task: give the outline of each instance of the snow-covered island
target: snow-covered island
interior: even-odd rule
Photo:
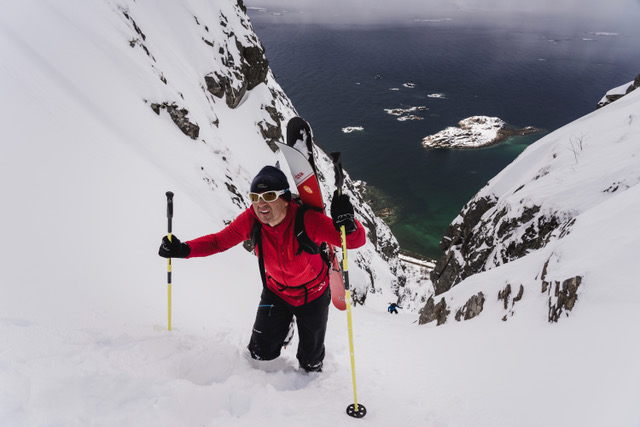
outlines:
[[[404,108],[406,109],[401,108],[385,109],[385,113],[386,112],[391,115],[399,116],[397,120],[401,121],[414,120],[423,120],[423,118],[414,114],[410,114],[413,112],[422,111],[427,111],[430,109],[425,106],[413,106],[415,107]]]
[[[364,128],[361,126],[350,126],[342,128],[342,132],[345,133],[350,133],[356,131],[364,131]]]
[[[408,115],[399,117],[397,120],[399,121],[418,120],[422,120],[425,118],[416,115],[410,114]]]
[[[513,128],[501,119],[496,117],[480,116],[473,116],[462,120],[458,123],[459,127],[449,127],[435,134],[423,138],[422,145],[427,148],[479,148],[488,146],[494,144],[514,135],[524,135],[541,132],[545,130],[533,126],[529,126],[522,128]]]
[[[429,110],[429,108],[425,106],[413,106],[415,107],[411,107],[403,109],[404,108],[385,109],[384,111],[391,115],[401,116],[402,115],[408,113],[419,111],[425,111]]]

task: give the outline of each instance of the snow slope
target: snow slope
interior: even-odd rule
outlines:
[[[554,303],[556,295],[541,295],[542,281],[553,283],[580,276],[583,288],[578,293],[579,300],[593,292],[609,299],[640,303],[640,295],[633,291],[635,270],[633,256],[640,237],[636,233],[637,214],[640,209],[637,196],[640,179],[640,121],[637,115],[640,93],[632,92],[614,103],[575,121],[539,140],[487,184],[473,199],[498,199],[497,204],[485,212],[476,232],[493,236],[495,243],[486,259],[485,270],[501,267],[499,275],[503,279],[495,282],[491,290],[496,293],[508,283],[512,286],[523,285],[528,296],[539,292],[541,301]],[[557,228],[550,233],[548,243],[541,249],[531,251],[518,260],[519,265],[524,264],[532,270],[528,275],[521,272],[522,266],[510,272],[510,263],[505,264],[504,255],[511,245],[520,241],[551,217],[559,218]],[[473,292],[471,284],[480,281],[481,273],[455,286],[463,289],[445,295]],[[532,212],[535,207],[538,211],[508,233],[500,232],[505,224],[517,224],[527,211]],[[461,221],[460,215],[454,222]]]
[[[155,254],[166,225],[164,191],[175,191],[174,232],[183,239],[218,229],[238,211],[225,189],[223,176],[230,176],[241,192],[264,161],[277,159],[265,145],[255,143],[259,138],[252,124],[267,117],[261,102],[270,97],[267,86],[259,86],[234,110],[223,108],[190,110],[190,118],[201,125],[201,136],[197,142],[184,137],[166,114],[155,115],[148,103],[169,100],[206,103],[201,92],[185,82],[199,79],[218,65],[206,60],[205,33],[219,31],[217,17],[222,11],[237,34],[246,33],[230,1],[72,1],[59,3],[40,1],[6,3],[0,16],[0,86],[2,90],[0,164],[2,244],[0,264],[0,426],[166,426],[343,425],[350,423],[446,426],[638,426],[640,419],[636,407],[640,397],[639,344],[635,339],[638,292],[621,280],[633,271],[632,250],[608,276],[624,293],[614,298],[600,287],[588,292],[569,318],[551,326],[532,306],[505,323],[487,315],[459,324],[417,326],[415,313],[386,314],[390,293],[370,293],[366,306],[354,308],[355,352],[359,399],[370,411],[364,420],[351,420],[343,411],[353,400],[345,314],[334,310],[330,314],[325,373],[301,375],[295,364],[295,341],[271,367],[257,367],[242,357],[251,329],[260,290],[255,258],[240,247],[204,260],[173,261],[173,332],[166,331],[166,262]],[[582,217],[584,223],[615,225],[637,218],[636,186],[613,202]],[[146,33],[150,59],[134,41],[137,33],[122,12],[124,7]],[[619,250],[636,247],[637,230],[617,231]],[[589,241],[582,232],[565,241],[565,251],[583,251]],[[534,268],[525,261],[504,266],[510,274],[528,275]],[[630,96],[600,110],[607,113],[639,101]],[[478,276],[477,281],[501,281],[502,268]],[[585,126],[602,126],[597,114],[585,119]],[[219,118],[219,128],[205,125]],[[159,85],[160,71],[168,83]]]

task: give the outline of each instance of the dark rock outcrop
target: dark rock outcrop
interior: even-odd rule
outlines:
[[[190,113],[184,108],[180,108],[174,103],[165,103],[160,104],[154,103],[150,106],[156,114],[160,115],[160,110],[166,110],[173,121],[184,134],[195,140],[198,138],[200,129],[198,125],[190,122],[187,116]]]
[[[222,63],[227,67],[222,71],[214,71],[204,76],[205,86],[211,94],[219,98],[225,97],[225,101],[230,108],[236,108],[246,93],[262,83],[266,83],[269,71],[269,63],[263,46],[257,38],[241,41],[234,33],[226,28],[227,17],[221,16],[221,25],[229,39],[215,50],[215,44],[211,42],[207,43],[214,48],[215,56],[220,56]],[[230,52],[231,48],[240,56],[240,63],[236,63],[234,57]],[[233,43],[233,47],[229,46],[228,43]],[[240,8],[244,6],[240,3]]]
[[[465,320],[469,320],[479,315],[482,311],[484,306],[485,298],[484,294],[481,291],[477,294],[471,296],[464,306],[456,311],[455,319],[458,321]]]
[[[489,236],[484,236],[474,231],[475,227],[480,223],[484,214],[496,205],[497,201],[492,198],[482,198],[473,200],[466,205],[461,214],[461,220],[453,222],[448,228],[439,245],[445,253],[437,262],[429,277],[434,285],[436,295],[442,294],[465,278],[482,270],[485,261],[493,246],[493,238]],[[473,258],[468,256],[478,251]],[[469,262],[465,262],[468,258]]]
[[[537,249],[544,247],[552,236],[567,235],[573,219],[562,214],[542,214],[539,206],[523,206],[517,216],[512,214],[508,205],[500,207],[496,199],[488,196],[474,199],[466,205],[458,218],[449,227],[440,244],[445,253],[436,263],[430,277],[434,285],[435,294],[439,295],[447,291],[469,276],[518,259]]]
[[[418,324],[421,325],[437,320],[437,325],[441,325],[445,323],[450,312],[447,306],[445,299],[443,297],[436,305],[433,297],[430,297],[427,301],[426,305],[420,311],[420,315]]]
[[[632,83],[628,86],[624,92],[616,93],[611,92],[606,94],[604,98],[597,104],[596,109],[601,108],[619,99],[630,93],[639,87],[640,87],[640,74],[638,74]]]
[[[549,282],[545,281],[542,282],[542,293],[546,293],[549,295],[548,304],[549,311],[548,314],[548,322],[557,322],[561,316],[563,312],[572,310],[578,298],[577,292],[582,280],[582,276],[576,276],[565,280],[562,283],[558,281]]]

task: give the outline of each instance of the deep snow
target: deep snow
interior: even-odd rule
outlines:
[[[345,313],[331,309],[325,373],[306,375],[297,371],[294,343],[274,366],[259,369],[241,356],[248,341],[261,287],[255,258],[240,247],[204,260],[173,261],[173,332],[166,331],[166,261],[157,256],[157,248],[166,229],[165,190],[175,191],[174,233],[184,239],[215,231],[237,212],[226,191],[211,191],[201,183],[201,157],[224,154],[229,164],[209,166],[213,180],[230,173],[246,182],[266,159],[277,159],[248,126],[266,114],[258,108],[267,88],[259,86],[233,111],[217,106],[220,128],[202,126],[208,145],[188,140],[165,115],[157,116],[143,100],[163,100],[179,91],[189,100],[201,96],[196,83],[208,69],[200,50],[184,48],[201,40],[192,16],[215,25],[220,10],[228,17],[235,13],[228,2],[191,0],[179,2],[113,1],[87,2],[78,0],[57,4],[41,1],[6,4],[0,17],[1,146],[0,163],[2,244],[0,271],[0,426],[165,426],[344,425],[349,424],[421,426],[639,426],[640,377],[637,317],[640,295],[634,278],[640,208],[637,182],[602,203],[592,203],[559,249],[569,262],[558,267],[571,271],[588,266],[589,278],[571,315],[549,325],[544,312],[545,295],[526,297],[508,322],[499,321],[500,302],[487,300],[487,314],[467,322],[417,326],[418,312],[385,313],[391,292],[370,293],[366,305],[353,308],[358,398],[369,410],[364,420],[352,420],[343,411],[353,401]],[[638,175],[637,153],[640,93],[634,93],[580,120],[581,131],[607,129],[607,144],[625,143],[629,177]],[[451,298],[515,278],[530,282],[548,253],[540,252],[469,279],[452,290]],[[146,41],[170,84],[161,84],[147,57],[129,45],[131,30],[117,6],[129,7],[141,25],[157,37]],[[598,158],[604,169],[616,169],[621,162],[620,151]],[[212,120],[205,108],[190,113],[202,125]],[[585,167],[593,160],[586,149],[573,169]],[[564,128],[542,139],[542,143],[574,131]],[[548,159],[531,156],[528,165],[539,168]],[[563,187],[549,182],[548,195]]]

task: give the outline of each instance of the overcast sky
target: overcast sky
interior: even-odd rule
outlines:
[[[273,11],[286,10],[302,21],[324,23],[376,23],[449,18],[474,17],[485,20],[495,15],[496,19],[512,18],[516,21],[524,19],[542,19],[546,17],[554,17],[578,20],[595,20],[614,27],[618,23],[622,26],[627,26],[631,22],[640,23],[640,0],[463,0],[243,0],[247,7],[265,7]],[[306,13],[295,13],[302,11]]]

